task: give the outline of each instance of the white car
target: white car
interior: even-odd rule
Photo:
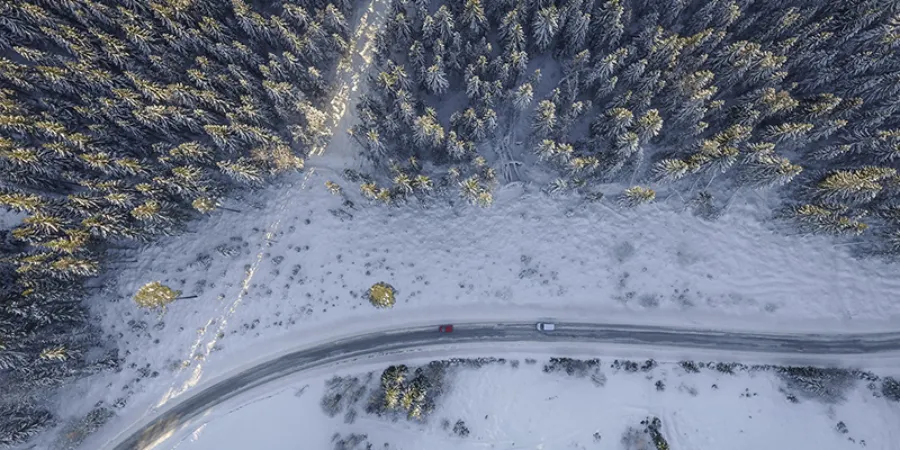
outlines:
[[[555,324],[551,323],[548,323],[540,322],[536,324],[536,329],[539,331],[543,331],[545,332],[550,331],[554,331],[555,329]]]

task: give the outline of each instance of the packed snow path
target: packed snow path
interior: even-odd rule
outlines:
[[[111,442],[105,447],[117,450],[142,450],[152,448],[167,439],[218,404],[277,379],[299,372],[346,361],[353,361],[376,354],[397,353],[428,347],[477,343],[566,342],[629,345],[644,347],[672,347],[712,350],[729,359],[737,352],[764,353],[784,364],[785,359],[808,362],[817,356],[874,354],[880,356],[900,352],[900,333],[840,334],[831,336],[819,334],[767,334],[667,327],[637,326],[579,323],[557,323],[557,331],[546,333],[537,332],[533,322],[504,324],[490,323],[456,324],[453,333],[438,333],[437,326],[422,326],[359,335],[292,352],[253,367],[197,393],[174,405],[117,443]]]

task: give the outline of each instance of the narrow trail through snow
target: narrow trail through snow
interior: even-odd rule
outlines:
[[[355,116],[354,112],[360,97],[359,83],[363,80],[372,63],[373,43],[377,32],[384,25],[387,0],[372,0],[363,11],[354,29],[350,50],[338,61],[335,93],[328,105],[329,130],[330,138],[326,145],[312,149],[308,170],[300,186],[286,193],[289,198],[306,189],[306,185],[316,170],[315,163],[334,152],[336,157],[326,159],[333,164],[337,160],[352,160],[352,147],[346,132]],[[279,230],[286,209],[291,202],[278,202],[274,221],[266,228],[263,240],[257,244],[258,250],[241,283],[241,287],[233,301],[224,305],[217,316],[211,318],[198,331],[198,337],[188,352],[175,376],[176,380],[158,402],[148,412],[160,407],[197,385],[203,374],[203,364],[227,329],[230,317],[234,315],[248,292],[266,251],[275,244],[274,239]],[[186,374],[189,367],[193,368]]]

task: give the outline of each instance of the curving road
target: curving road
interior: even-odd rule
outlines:
[[[900,333],[880,333],[829,335],[815,334],[765,334],[665,327],[572,323],[557,323],[557,330],[551,333],[538,333],[533,323],[480,323],[456,324],[453,334],[438,333],[436,325],[365,334],[295,351],[258,365],[202,390],[167,409],[125,439],[106,447],[115,450],[143,450],[218,404],[277,379],[299,372],[361,357],[438,345],[474,343],[569,342],[703,349],[730,352],[756,352],[786,356],[795,355],[856,355],[900,352]]]

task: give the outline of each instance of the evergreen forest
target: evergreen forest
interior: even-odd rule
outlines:
[[[178,234],[190,220],[218,211],[229,194],[261,188],[275,176],[302,170],[336,132],[352,135],[364,170],[347,172],[363,196],[394,208],[444,195],[489,208],[498,185],[519,181],[541,183],[549,195],[569,192],[598,202],[611,193],[619,207],[634,207],[657,200],[658,192],[721,211],[737,197],[760,189],[774,193],[773,215],[805,233],[824,233],[852,240],[868,256],[890,257],[900,250],[900,1],[880,0],[385,0],[386,23],[375,38],[375,65],[367,71],[351,130],[331,130],[327,111],[339,61],[352,51],[353,21],[370,2],[331,0],[12,0],[0,2],[0,205],[20,220],[0,234],[0,446],[19,444],[57,423],[48,395],[64,383],[119,366],[115,342],[104,342],[88,312],[100,273],[116,269],[117,259],[163,236]]]

